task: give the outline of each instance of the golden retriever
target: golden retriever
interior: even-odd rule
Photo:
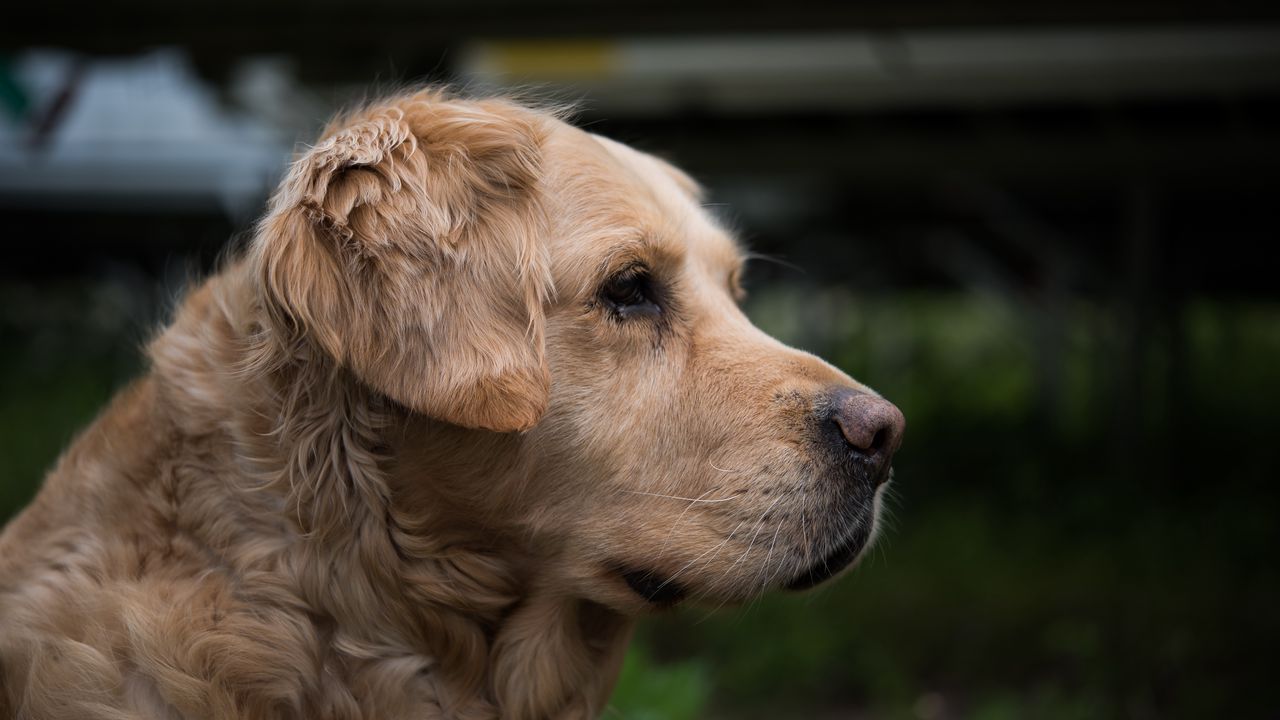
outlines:
[[[188,295],[149,348],[150,372],[123,391],[62,457],[34,501],[0,536],[0,715],[27,718],[593,718],[603,710],[637,616],[690,598],[734,603],[774,588],[809,588],[849,566],[874,536],[880,495],[905,424],[897,408],[831,366],[756,330],[738,308],[743,252],[703,209],[695,181],[659,159],[572,127],[550,112],[502,99],[468,99],[431,88],[374,104],[342,118],[292,164],[246,251]]]

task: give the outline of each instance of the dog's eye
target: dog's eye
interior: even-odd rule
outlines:
[[[606,306],[621,319],[644,315],[655,315],[661,312],[656,300],[652,280],[644,267],[632,267],[618,273],[605,282],[601,289],[600,296]]]

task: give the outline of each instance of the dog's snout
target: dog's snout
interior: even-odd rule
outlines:
[[[837,427],[848,450],[871,461],[880,472],[875,473],[880,482],[887,478],[887,467],[901,442],[905,427],[905,418],[899,409],[891,403],[875,395],[853,391],[847,388],[841,388],[832,392],[830,397],[831,419]]]

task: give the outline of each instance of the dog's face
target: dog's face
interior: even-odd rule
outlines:
[[[879,499],[904,428],[898,409],[825,362],[773,340],[752,325],[740,309],[743,254],[731,236],[700,206],[696,184],[664,162],[542,115],[500,104],[456,118],[434,97],[421,107],[401,103],[379,117],[417,138],[409,150],[402,139],[379,146],[392,160],[356,149],[357,161],[320,159],[295,170],[311,188],[278,196],[275,220],[281,224],[295,206],[306,211],[288,221],[313,229],[329,260],[301,260],[298,248],[261,257],[268,297],[293,326],[304,326],[366,382],[430,421],[411,422],[399,451],[406,502],[447,504],[454,523],[472,522],[527,547],[527,560],[571,592],[628,613],[694,596],[723,601],[743,600],[771,588],[806,588],[850,566],[874,536]],[[474,168],[448,179],[449,163],[432,162],[431,145],[447,145],[442,132],[477,134],[478,123],[491,131],[482,140],[455,140]],[[318,262],[334,286],[308,291],[295,275],[314,272]],[[350,317],[324,303],[325,292],[356,297]],[[338,168],[316,192],[316,168]],[[451,218],[435,217],[440,196],[449,198]],[[339,131],[339,149],[346,137],[371,142],[359,132]],[[448,128],[425,128],[448,117]]]
[[[903,420],[895,408],[822,360],[779,343],[752,325],[739,308],[744,256],[731,236],[700,205],[695,184],[665,163],[620,144],[562,125],[545,142],[551,268],[558,296],[547,317],[547,352],[553,386],[547,413],[525,436],[540,487],[525,502],[552,506],[538,532],[559,533],[583,590],[612,605],[627,605],[635,595],[663,604],[694,593],[718,600],[744,599],[770,588],[811,586],[849,565],[874,535],[880,488],[888,480],[890,457],[900,442]]]

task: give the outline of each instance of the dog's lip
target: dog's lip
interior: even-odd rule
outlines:
[[[687,596],[687,589],[682,585],[651,570],[619,567],[617,571],[631,590],[648,602],[660,606],[670,606],[678,603]]]
[[[870,536],[870,529],[861,522],[852,534],[824,556],[783,586],[786,590],[800,591],[809,589],[831,578],[847,567],[857,558]]]

